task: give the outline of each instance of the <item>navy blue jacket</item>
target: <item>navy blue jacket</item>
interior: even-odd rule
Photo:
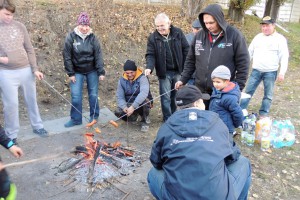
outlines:
[[[216,113],[210,111],[200,110],[196,108],[190,108],[177,111],[163,124],[159,130],[151,150],[150,160],[153,166],[158,169],[163,169],[165,173],[165,177],[162,192],[163,199],[172,199],[189,200],[194,199],[209,200],[230,200],[235,199],[233,188],[233,184],[230,178],[224,159],[232,154],[237,150],[230,144],[228,129]]]
[[[242,109],[239,104],[239,102],[241,94],[238,84],[234,82],[230,82],[230,84],[225,88],[221,91],[217,90],[213,87],[213,92],[211,96],[210,102],[209,109],[210,110],[219,114],[219,116],[227,126],[229,130],[230,133],[233,133],[235,128],[236,128],[242,125],[243,119],[244,118],[243,114]]]
[[[181,80],[185,85],[195,71],[195,84],[202,92],[211,94],[213,85],[211,78],[211,74],[214,69],[220,65],[225,65],[230,69],[231,75],[231,81],[236,81],[239,85],[241,90],[244,88],[248,75],[250,59],[246,42],[240,31],[226,23],[221,6],[215,4],[211,4],[199,14],[199,19],[203,29],[197,33],[192,43],[184,65],[184,69],[181,75]],[[223,31],[218,39],[212,44],[211,36],[203,21],[203,15],[206,13],[212,15],[216,20],[222,29]]]

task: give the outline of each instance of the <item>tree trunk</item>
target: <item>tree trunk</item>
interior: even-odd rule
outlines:
[[[279,12],[280,5],[280,1],[278,0],[267,0],[265,7],[264,16],[270,16],[271,18],[276,20]]]
[[[244,10],[241,8],[236,7],[234,4],[235,3],[230,3],[229,9],[228,12],[229,17],[235,22],[243,22],[244,20]]]
[[[204,0],[182,0],[181,3],[181,14],[182,16],[186,16],[187,18],[192,19],[196,18],[200,12],[200,11],[202,8]]]

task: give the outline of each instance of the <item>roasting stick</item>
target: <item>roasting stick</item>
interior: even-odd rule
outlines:
[[[81,112],[68,100],[62,95],[51,85],[44,79],[41,80],[44,82],[58,94],[67,102],[79,113],[88,121],[90,120],[85,116],[81,114],[83,113]]]
[[[174,91],[172,90],[177,90],[175,88],[171,89],[171,90],[164,93],[156,97],[149,101],[144,103],[145,104],[142,104],[133,110],[136,110],[145,105],[155,100],[156,99],[161,97],[162,96],[167,94],[168,93]],[[115,122],[126,116],[128,114],[125,114],[121,116],[120,117],[113,121],[112,119],[110,122],[111,124],[112,122],[111,121]],[[102,127],[102,128],[106,126],[106,124]]]
[[[62,153],[61,153],[53,155],[43,157],[35,159],[33,159],[25,161],[17,162],[6,164],[4,166],[5,168],[9,167],[13,167],[23,165],[32,163],[41,161],[46,160],[48,160],[59,157],[65,154],[66,152]]]
[[[67,102],[78,112],[82,114],[79,110],[74,107],[70,101],[69,101],[62,95],[51,85],[44,79],[41,80],[43,81],[58,94]],[[158,96],[147,102],[143,104],[142,104],[135,109],[136,110],[145,105],[148,103],[149,103],[164,95],[166,95],[166,94],[171,92],[176,89],[174,88]],[[114,127],[118,127],[118,124],[115,122],[126,116],[128,114],[125,114],[121,116],[115,120],[110,120],[109,123],[110,124],[114,126]],[[84,118],[88,121],[90,120],[85,116],[83,115]],[[102,128],[106,127],[108,123],[107,123],[100,128]]]

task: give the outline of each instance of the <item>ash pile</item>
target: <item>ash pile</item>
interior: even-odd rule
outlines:
[[[84,145],[74,147],[76,148],[70,153],[74,153],[74,157],[68,159],[59,164],[58,168],[56,175],[63,175],[61,174],[67,175],[68,180],[72,180],[83,183],[85,185],[91,186],[93,187],[98,185],[99,186],[103,183],[115,178],[128,175],[136,170],[136,168],[141,166],[142,162],[148,159],[143,155],[131,147],[123,147],[120,142],[108,143],[94,139],[94,134],[90,133],[86,133],[85,136],[86,141]]]

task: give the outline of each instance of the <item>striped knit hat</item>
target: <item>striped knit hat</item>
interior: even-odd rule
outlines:
[[[77,20],[77,25],[88,25],[89,27],[90,23],[90,20],[88,14],[85,12],[81,12],[79,15],[78,19]]]

